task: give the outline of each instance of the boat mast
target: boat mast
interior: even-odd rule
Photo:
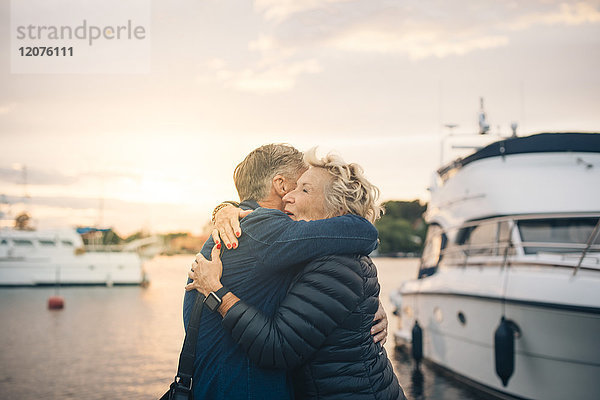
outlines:
[[[488,133],[490,128],[490,126],[487,120],[484,108],[484,101],[483,97],[480,97],[480,103],[479,124],[479,134],[483,135]]]

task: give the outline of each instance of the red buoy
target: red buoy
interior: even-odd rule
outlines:
[[[64,307],[64,301],[63,297],[59,296],[51,296],[48,300],[48,309],[53,310],[63,309]]]

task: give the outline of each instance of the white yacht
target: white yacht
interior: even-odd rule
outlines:
[[[418,362],[422,358],[444,369],[462,380],[501,398],[550,399],[600,399],[600,133],[543,133],[530,136],[501,139],[436,171],[430,190],[431,198],[425,218],[429,225],[418,278],[404,283],[392,297],[400,317],[400,327],[395,333],[396,345],[411,345],[413,356]]]
[[[75,229],[50,230],[17,229],[4,227],[0,229],[0,286],[69,285],[142,285],[147,282],[139,255],[134,251],[119,251],[115,248],[86,248],[80,235]]]

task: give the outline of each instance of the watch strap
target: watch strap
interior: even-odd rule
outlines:
[[[217,297],[221,300],[223,299],[224,295],[225,295],[231,291],[226,287],[224,285],[223,287],[219,289],[215,292],[214,292]]]

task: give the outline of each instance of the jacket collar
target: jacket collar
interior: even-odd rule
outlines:
[[[240,203],[240,208],[245,209],[250,209],[254,210],[260,207],[260,206],[256,201],[252,200],[246,200]]]

